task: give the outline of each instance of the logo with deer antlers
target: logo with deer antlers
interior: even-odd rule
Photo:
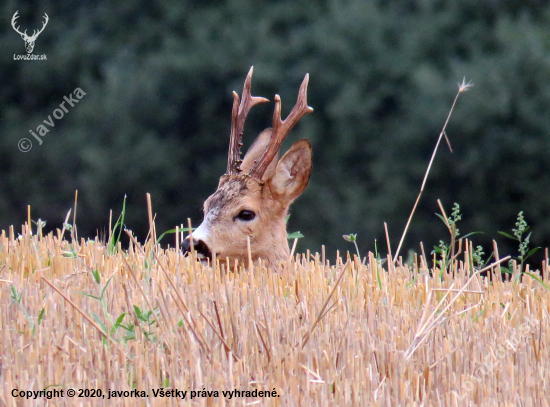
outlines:
[[[33,51],[36,39],[46,26],[49,20],[48,14],[44,13],[44,20],[42,28],[39,30],[34,30],[31,36],[26,35],[27,29],[23,32],[20,31],[18,25],[16,28],[16,21],[18,17],[18,10],[13,15],[11,23],[13,28],[17,33],[21,35],[22,38],[25,42],[25,46],[27,54],[31,54]]]
[[[250,91],[253,68],[251,68],[245,81],[241,101],[237,93],[233,92],[234,97],[227,171],[220,179],[217,191],[204,202],[204,219],[200,226],[182,242],[182,247],[185,252],[191,252],[193,247],[201,262],[207,262],[215,256],[221,261],[246,261],[250,256],[253,261],[263,259],[269,267],[289,259],[290,252],[286,232],[286,217],[290,204],[303,192],[309,181],[312,165],[312,156],[311,145],[307,139],[302,139],[294,143],[281,159],[278,159],[279,150],[283,141],[294,126],[303,116],[314,111],[307,104],[307,89],[309,77],[307,73],[300,87],[297,103],[285,120],[281,120],[281,98],[276,94],[272,128],[268,128],[260,133],[241,161],[241,151],[244,122],[251,108],[257,104],[269,101],[265,98],[251,96]]]

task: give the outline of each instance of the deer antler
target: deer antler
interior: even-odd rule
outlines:
[[[41,29],[37,32],[35,31],[37,30],[33,30],[33,34],[32,37],[34,38],[38,37],[38,36],[45,28],[49,20],[48,14],[44,13],[44,17],[45,21],[44,20],[43,25]]]
[[[45,28],[49,20],[48,14],[44,13],[44,18],[45,20],[42,27],[39,31],[33,30],[33,32],[32,36],[28,37],[26,33],[27,29],[23,32],[19,31],[19,27],[16,27],[16,21],[18,18],[18,9],[13,16],[11,21],[13,29],[22,36],[26,37],[30,39],[35,39]]]
[[[313,109],[307,105],[307,88],[310,74],[306,74],[299,90],[298,101],[288,116],[283,122],[281,119],[281,100],[279,95],[275,95],[275,107],[273,117],[273,128],[270,142],[262,155],[249,172],[249,176],[253,177],[260,180],[264,174],[267,168],[279,150],[282,143],[290,131],[299,120],[306,114],[313,112]]]
[[[230,142],[228,156],[227,174],[232,175],[238,174],[240,172],[241,156],[242,137],[243,133],[244,123],[251,108],[256,104],[268,102],[268,99],[261,97],[254,97],[250,95],[251,81],[253,71],[253,67],[251,67],[244,83],[242,95],[242,101],[240,101],[238,94],[233,92],[234,101],[232,111],[232,120]]]
[[[16,21],[19,16],[18,15],[18,9],[13,16],[12,19],[11,23],[14,30],[22,36],[26,36],[26,29],[24,33],[23,34],[20,30],[19,32],[19,27],[16,27]]]

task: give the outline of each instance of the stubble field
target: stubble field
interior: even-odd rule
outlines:
[[[497,405],[548,406],[550,393],[548,257],[539,271],[528,271],[520,277],[517,263],[511,277],[503,280],[499,269],[508,259],[496,259],[483,270],[474,268],[468,243],[443,269],[435,257],[415,256],[410,265],[369,254],[363,263],[348,254],[331,265],[322,254],[301,254],[275,272],[256,265],[242,265],[238,271],[224,264],[216,268],[207,267],[171,248],[162,248],[150,238],[143,245],[131,238],[129,248],[75,239],[65,230],[43,236],[40,228],[32,234],[25,224],[19,234],[13,228],[0,234],[0,404],[8,406],[27,405],[90,405],[304,406],[413,405],[438,406]]]

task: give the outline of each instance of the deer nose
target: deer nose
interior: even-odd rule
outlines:
[[[205,242],[202,240],[193,239],[193,246],[195,251],[199,256],[199,258],[208,259],[212,259],[211,251]],[[189,237],[186,237],[181,245],[184,254],[191,252],[191,241]]]

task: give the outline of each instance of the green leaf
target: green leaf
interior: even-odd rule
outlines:
[[[13,303],[14,302],[20,303],[22,294],[22,291],[20,296],[14,285],[10,285],[10,297]]]
[[[120,242],[121,237],[124,227],[124,223],[126,211],[126,201],[127,197],[125,194],[123,201],[123,206],[122,211],[120,215],[111,232],[111,238],[109,242],[108,249],[109,254],[115,253],[117,249],[118,242]],[[117,234],[117,229],[118,231],[118,237]]]
[[[45,313],[45,308],[42,308],[39,313],[38,318],[38,325],[40,325]]]
[[[287,234],[287,239],[291,240],[292,239],[299,239],[304,237],[305,236],[298,231],[296,232],[295,232]]]
[[[92,271],[92,275],[94,279],[94,281],[98,284],[102,283],[101,282],[101,276],[97,268]]]
[[[441,219],[446,226],[448,222],[446,218],[442,215],[438,213],[435,213],[435,215]]]
[[[507,274],[513,274],[511,270],[507,267],[503,266],[500,267],[501,271],[502,271]]]
[[[376,273],[379,289],[381,291],[382,291],[382,287],[380,273],[378,267],[376,267]]]
[[[117,319],[115,323],[115,326],[120,326],[123,320],[126,315],[126,314],[124,311]]]
[[[97,296],[83,292],[79,291],[75,293],[80,294],[99,301],[101,300],[101,298]]]
[[[139,306],[133,304],[134,310],[138,319],[143,320],[143,315],[142,311]]]
[[[430,253],[433,254],[434,254],[434,253],[439,255],[443,253],[443,252],[442,248],[438,247],[439,246],[434,246],[434,250]]]
[[[100,299],[101,298],[103,298],[104,294],[105,291],[111,281],[113,277],[112,275],[108,280],[107,282],[101,291]]]
[[[92,311],[91,313],[93,317],[93,318],[96,322],[101,328],[103,331],[103,332],[107,333],[108,331],[105,325],[102,321],[100,317]]]
[[[508,238],[513,240],[517,240],[517,238],[507,233],[502,231],[498,231],[498,233]]]
[[[154,321],[156,320],[150,320],[150,319],[152,315],[153,314],[151,310],[145,312],[138,307],[139,306],[134,305],[134,309],[137,317],[140,321],[148,323],[150,325],[156,322]]]
[[[481,310],[481,311],[477,313],[474,319],[474,322],[477,322],[479,317],[483,315],[484,311],[485,310]]]
[[[174,234],[176,233],[176,229],[174,228],[175,229],[171,229],[167,231],[166,231],[159,236],[161,237],[158,237],[156,243],[158,244],[161,240],[166,234]]]
[[[533,274],[528,272],[524,272],[523,274],[525,274],[529,276],[540,283],[543,287],[544,287],[549,291],[550,291],[550,287],[540,279],[540,278]]]
[[[111,330],[111,335],[113,335],[116,331],[118,328],[122,326],[122,322],[126,314],[126,313],[123,312],[117,319]]]
[[[190,229],[187,227],[185,228],[180,228],[179,231],[182,232],[189,232]],[[193,228],[192,226],[191,231],[198,229],[197,228]]]
[[[126,342],[130,340],[135,340],[136,338],[134,325],[130,324],[132,325],[124,326],[120,325],[127,331],[127,333],[123,338]]]
[[[355,243],[356,242],[356,238],[357,234],[351,234],[347,235],[342,235],[343,239],[349,242]]]
[[[418,276],[416,277],[412,280],[406,284],[406,288],[408,288],[412,285],[417,281],[419,277]]]
[[[37,226],[45,227],[46,225],[46,221],[42,220],[37,221],[31,220],[31,223],[35,224]]]
[[[478,234],[484,234],[484,232],[480,231],[474,231],[476,232],[471,232],[461,237],[460,239],[464,239],[469,237],[470,236]]]

